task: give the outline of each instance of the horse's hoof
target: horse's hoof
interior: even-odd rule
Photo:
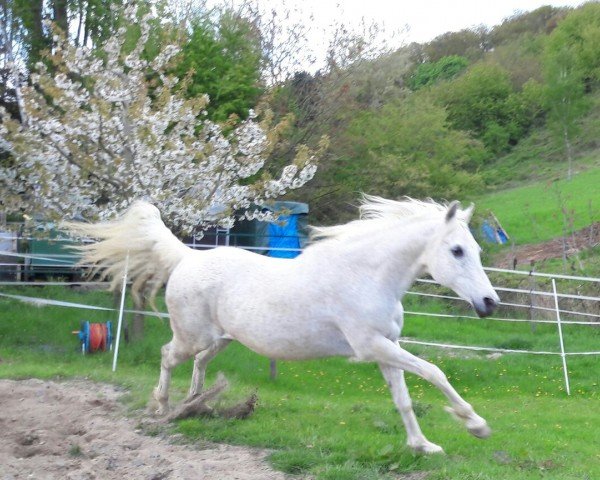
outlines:
[[[413,445],[408,445],[415,454],[423,455],[436,454],[445,454],[443,448],[431,442],[427,441],[424,443]]]
[[[169,412],[169,408],[167,405],[166,407],[160,406],[155,411],[155,415],[160,416],[164,416],[168,414]]]
[[[486,421],[484,419],[473,413],[473,414],[469,416],[461,414],[451,407],[447,406],[443,408],[449,413],[456,419],[460,421],[464,422],[467,429],[472,435],[478,438],[484,439],[489,437],[492,432]]]
[[[474,436],[478,438],[483,439],[488,438],[491,434],[492,432],[490,427],[484,421],[484,423],[477,426],[469,427],[467,427],[469,432],[470,433]]]

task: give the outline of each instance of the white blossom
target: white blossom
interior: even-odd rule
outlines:
[[[0,165],[0,189],[5,209],[63,218],[80,214],[92,219],[105,219],[119,213],[135,200],[143,198],[157,205],[170,225],[183,233],[213,225],[231,226],[238,213],[303,185],[313,177],[316,169],[315,154],[304,152],[290,165],[284,167],[280,178],[256,177],[264,166],[276,135],[269,135],[256,121],[257,115],[254,111],[231,132],[225,135],[221,127],[205,118],[208,95],[186,100],[181,89],[173,89],[179,80],[168,73],[167,65],[180,50],[178,45],[166,45],[152,61],[144,60],[142,53],[150,31],[150,16],[140,19],[141,37],[131,52],[123,53],[126,30],[121,29],[103,45],[104,55],[98,55],[83,47],[72,47],[61,35],[56,35],[53,50],[56,75],[52,75],[43,63],[31,78],[32,85],[23,90],[29,124],[24,126],[12,121],[4,111],[0,111],[0,148],[11,152],[13,160]],[[246,218],[267,219],[268,215],[256,210],[245,214]],[[136,8],[130,8],[125,12],[131,22],[137,18]],[[156,87],[148,84],[149,75],[161,80]]]

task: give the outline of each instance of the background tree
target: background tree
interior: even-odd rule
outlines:
[[[547,38],[546,49],[546,54],[549,59],[554,55],[563,55],[563,50],[568,49],[570,56],[570,69],[578,71],[585,82],[585,87],[588,92],[596,89],[600,83],[600,50],[596,47],[600,41],[600,4],[596,2],[590,2],[573,11],[563,19]]]
[[[121,3],[111,0],[0,0],[0,103],[16,118],[25,120],[21,91],[21,87],[27,83],[30,71],[35,64],[42,59],[43,52],[51,47],[50,22],[54,22],[55,26],[60,30],[76,45],[91,45],[104,39],[114,31],[120,21],[117,10],[110,7]]]
[[[166,45],[152,61],[145,60],[142,54],[151,29],[149,15],[140,19],[130,10],[129,21],[141,23],[141,34],[133,50],[129,52],[122,49],[127,35],[126,29],[121,29],[103,45],[100,56],[83,47],[73,47],[63,37],[53,48],[53,55],[49,58],[57,74],[53,74],[41,63],[39,72],[32,76],[33,85],[23,89],[29,121],[27,127],[11,120],[3,112],[0,133],[16,162],[0,171],[3,206],[10,211],[43,211],[46,216],[64,217],[79,213],[88,218],[109,216],[123,209],[137,198],[146,198],[159,206],[167,222],[178,231],[189,233],[206,225],[231,224],[238,209],[247,209],[302,185],[312,177],[316,168],[315,155],[305,147],[299,149],[293,162],[282,169],[283,173],[277,179],[258,175],[283,125],[268,129],[269,117],[260,126],[252,116],[226,136],[218,125],[208,120],[197,120],[208,103],[206,96],[187,99],[182,95],[186,88],[177,88],[177,78],[168,74],[168,63],[179,50],[175,45]]]
[[[590,43],[597,45],[600,40],[600,4],[590,3],[568,15],[557,27],[547,39],[543,60],[545,86],[544,105],[547,112],[548,123],[559,142],[563,145],[567,163],[567,178],[571,180],[573,159],[573,138],[579,131],[578,121],[590,106],[590,98],[585,95],[586,91],[590,92],[596,90],[600,80],[600,53]]]
[[[260,35],[255,29],[252,23],[235,12],[229,10],[221,13],[216,24],[210,18],[198,17],[190,23],[191,33],[183,48],[173,73],[181,78],[191,71],[191,76],[187,86],[187,94],[190,98],[207,93],[211,100],[206,109],[210,118],[215,121],[222,122],[226,120],[233,114],[242,119],[247,118],[249,110],[256,105],[263,88],[261,81],[261,54]]]
[[[308,48],[308,33],[310,29],[310,23],[298,22],[294,18],[301,18],[299,3],[282,1],[279,9],[271,8],[264,12],[246,3],[244,16],[252,22],[260,33],[261,41],[263,79],[266,84],[275,85],[283,83],[295,72],[315,63],[315,59]]]
[[[13,0],[11,5],[14,16],[20,19],[22,25],[25,33],[24,38],[25,42],[26,60],[30,67],[40,60],[42,51],[50,46],[50,40],[43,23],[44,15],[44,0]]]
[[[572,144],[574,135],[579,131],[577,121],[590,105],[584,94],[584,85],[583,72],[574,66],[572,49],[564,45],[559,51],[554,51],[545,60],[545,75],[546,81],[543,100],[549,126],[555,133],[558,142],[562,143],[567,161],[567,177],[570,181],[572,176],[573,152]]]
[[[449,120],[454,128],[471,132],[477,138],[481,139],[491,153],[495,154],[505,151],[523,136],[529,124],[529,120],[522,100],[514,90],[507,72],[498,66],[485,64],[476,64],[463,75],[437,88],[436,95],[440,104],[446,106]]]
[[[473,61],[480,60],[489,48],[488,35],[487,28],[482,27],[471,29],[466,29],[456,32],[448,32],[437,37],[423,46],[423,53],[425,61],[436,62],[444,57],[453,56],[461,56]]]
[[[337,165],[343,161],[339,140],[355,114],[369,108],[377,108],[403,95],[406,90],[403,79],[411,65],[406,51],[390,51],[389,45],[381,42],[384,32],[376,25],[364,24],[355,29],[339,24],[329,44],[327,65],[316,73],[298,72],[286,81],[270,88],[267,99],[279,118],[292,113],[295,119],[294,127],[273,152],[270,163],[273,167],[289,159],[299,144],[312,144],[325,134],[332,140],[326,153],[321,157],[315,178],[306,187],[291,194],[292,199],[310,202],[313,220],[321,223],[336,221],[355,212],[348,202],[355,200],[357,192],[349,193],[347,188],[339,183],[334,172],[338,171]]]
[[[23,105],[20,88],[25,79],[27,72],[24,64],[21,60],[24,55],[25,38],[26,34],[21,18],[15,12],[15,0],[0,0],[0,106],[6,109],[13,118],[21,120],[23,115]]]
[[[501,24],[495,26],[490,30],[488,38],[490,44],[495,48],[506,43],[511,43],[523,36],[527,37],[547,34],[551,33],[560,21],[566,16],[568,9],[555,7],[547,5],[539,8],[530,12],[518,12],[511,16],[504,19]]]
[[[481,143],[471,138],[467,133],[450,129],[446,111],[425,95],[414,95],[386,105],[380,109],[368,111],[356,116],[340,141],[346,148],[344,158],[338,165],[337,175],[345,175],[344,183],[353,191],[375,192],[394,199],[406,195],[418,197],[432,196],[439,199],[456,197],[462,191],[476,191],[484,185],[477,171],[486,155]]]
[[[543,82],[542,61],[544,49],[544,38],[541,36],[536,36],[524,34],[517,39],[504,42],[486,55],[484,63],[497,66],[506,72],[514,91],[519,92],[528,81],[533,80]]]
[[[51,31],[49,25],[44,23],[44,19],[52,22],[76,45],[82,45],[99,44],[115,31],[120,20],[117,13],[121,2],[114,0],[5,0],[15,18],[19,19],[25,34],[23,40],[25,49],[23,57],[30,68],[36,64],[42,57],[42,52],[51,46]]]
[[[469,63],[466,58],[456,55],[443,57],[435,62],[426,62],[419,64],[411,75],[408,82],[411,89],[414,90],[433,84],[440,80],[450,80],[465,70]]]

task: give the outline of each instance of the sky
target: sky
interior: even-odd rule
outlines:
[[[281,13],[276,17],[282,29],[281,35],[286,36],[286,21],[289,26],[299,22],[307,29],[304,33],[308,44],[301,43],[286,70],[298,70],[315,71],[325,66],[326,53],[334,30],[341,25],[348,26],[349,30],[367,38],[361,24],[375,23],[384,29],[370,44],[372,52],[392,51],[414,42],[425,43],[445,33],[484,25],[490,27],[501,24],[503,20],[516,14],[532,11],[544,5],[576,7],[586,2],[583,0],[399,0],[253,0],[264,13],[274,10]],[[227,4],[244,5],[249,0],[202,0],[209,5]],[[279,38],[279,42],[283,43],[283,38]]]
[[[303,0],[295,4],[304,12],[312,12],[314,16],[313,25],[325,27],[335,21],[341,19],[351,24],[357,24],[363,18],[385,25],[387,30],[401,30],[406,26],[410,27],[405,37],[409,44],[413,41],[421,43],[428,41],[443,33],[481,25],[492,26],[501,23],[503,19],[511,16],[517,12],[532,11],[544,5],[561,6],[576,6],[586,2],[569,0],[556,1],[526,0],[416,0]],[[263,3],[272,7],[285,2],[282,0],[265,0]]]
[[[531,11],[545,5],[574,7],[583,4],[586,0],[410,0],[255,0],[262,11],[292,12],[289,21],[303,23],[307,28],[307,46],[302,45],[297,55],[306,59],[297,58],[296,69],[300,68],[310,71],[317,70],[324,65],[328,45],[336,25],[344,24],[351,30],[365,35],[360,25],[363,20],[365,24],[376,23],[385,30],[374,40],[376,51],[384,50],[391,51],[413,42],[424,43],[444,33],[483,25],[490,27],[500,24],[503,20],[516,14]],[[285,23],[285,13],[277,17],[281,24]],[[246,0],[228,0],[235,4]]]

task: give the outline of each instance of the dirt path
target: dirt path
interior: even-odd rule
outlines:
[[[510,252],[503,253],[498,256],[494,262],[495,266],[503,268],[512,268],[516,259],[516,264],[528,264],[532,261],[538,262],[555,258],[561,258],[564,252],[569,257],[583,250],[594,246],[600,244],[600,221],[590,226],[575,232],[567,237],[564,242],[562,238],[556,238],[552,240],[536,244],[526,245],[514,247]]]
[[[122,392],[111,386],[82,381],[56,382],[31,379],[20,381],[0,380],[0,480],[24,479],[121,480],[138,479],[151,480],[174,479],[180,480],[195,479],[283,480],[287,476],[271,469],[265,461],[267,451],[223,445],[191,445],[175,444],[177,436],[145,436],[136,426],[136,420],[124,416],[124,407],[117,401]]]

